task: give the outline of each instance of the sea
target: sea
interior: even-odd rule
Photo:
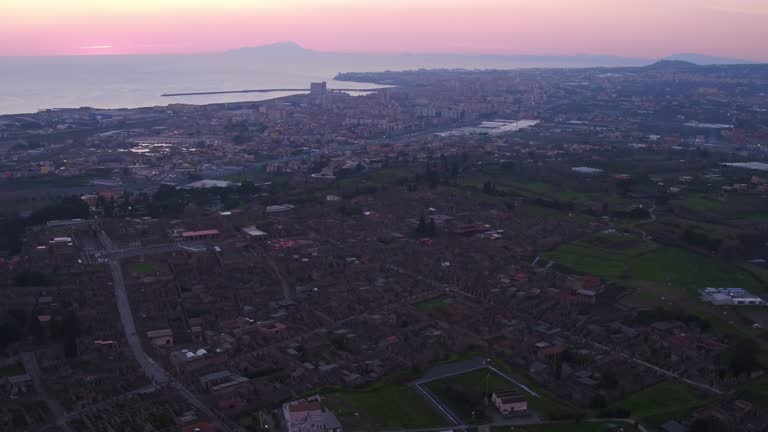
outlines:
[[[163,93],[180,93],[272,88],[309,88],[312,81],[328,81],[331,88],[371,88],[369,83],[336,83],[332,78],[346,67],[361,68],[365,65],[337,65],[320,59],[278,58],[265,58],[222,54],[216,55],[95,56],[49,57],[0,57],[0,114],[32,113],[42,109],[83,107],[106,108],[132,108],[182,103],[201,104],[263,100],[292,94],[283,92],[163,97]]]
[[[310,82],[327,81],[329,88],[372,88],[370,84],[332,81],[339,72],[365,72],[427,68],[502,69],[582,65],[583,59],[571,58],[516,57],[396,54],[391,55],[323,53],[288,46],[270,49],[248,49],[212,54],[100,56],[15,57],[0,57],[0,114],[32,113],[42,109],[86,107],[110,109],[146,107],[180,103],[201,104],[264,100],[288,95],[292,93],[252,93],[166,97],[161,94],[273,88],[309,88]]]

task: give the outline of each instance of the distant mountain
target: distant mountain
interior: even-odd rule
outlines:
[[[385,68],[418,68],[442,68],[440,67],[477,69],[490,68],[506,69],[515,68],[543,68],[578,67],[645,66],[652,60],[606,55],[534,55],[435,53],[373,53],[316,51],[307,49],[294,42],[280,42],[261,46],[246,47],[226,52],[226,54],[238,54],[246,56],[293,57],[312,56],[342,62],[358,62],[362,61],[380,65]]]
[[[314,51],[303,47],[295,42],[287,41],[258,46],[246,47],[226,52],[230,54],[240,54],[246,56],[259,56],[299,58],[304,56],[321,57],[329,61],[350,62],[368,62],[372,65],[379,64],[385,68],[412,68],[416,67],[433,68],[447,67],[462,68],[496,68],[500,69],[519,68],[564,68],[601,67],[639,67],[646,66],[672,68],[688,67],[698,65],[750,64],[754,62],[730,58],[723,58],[698,54],[684,53],[667,57],[656,63],[651,59],[604,55],[536,55],[490,54],[416,53],[367,53]]]
[[[248,47],[243,47],[236,50],[228,51],[228,53],[259,54],[280,55],[293,55],[310,54],[315,53],[315,51],[307,49],[294,42],[288,41],[284,42],[280,42],[258,46]]]
[[[682,54],[677,54],[664,58],[664,60],[683,61],[693,63],[699,65],[721,65],[744,64],[755,64],[760,62],[758,62],[740,59],[719,57],[699,54],[691,53],[680,53]]]
[[[518,55],[512,54],[504,55],[482,54],[410,54],[414,57],[428,57],[451,59],[474,60],[482,62],[497,63],[501,64],[506,63],[514,64],[524,67],[622,67],[643,66],[649,64],[650,60],[638,58],[626,57],[607,55],[590,55],[586,54],[576,55]]]
[[[645,67],[648,69],[671,70],[691,69],[700,67],[700,65],[688,61],[663,59],[656,62]]]

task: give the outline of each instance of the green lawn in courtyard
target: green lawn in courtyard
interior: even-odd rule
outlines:
[[[614,404],[615,408],[627,409],[631,411],[631,416],[646,425],[657,425],[665,421],[685,416],[691,411],[706,403],[706,398],[687,385],[676,381],[665,381],[637,392]]]
[[[323,395],[326,406],[337,414],[344,428],[349,431],[369,431],[385,429],[439,427],[446,424],[446,420],[407,383],[417,377],[400,374],[395,374],[367,388],[356,390],[340,390]]]
[[[148,263],[140,262],[141,263],[136,263],[132,265],[131,264],[130,270],[138,274],[145,274],[152,273],[156,271],[155,267]]]

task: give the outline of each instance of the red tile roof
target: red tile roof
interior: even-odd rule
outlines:
[[[183,237],[188,237],[207,236],[216,235],[220,234],[218,230],[213,229],[211,230],[193,231],[181,233]]]
[[[318,402],[304,402],[306,403],[301,403],[289,405],[289,411],[294,413],[298,412],[317,411],[322,410],[322,405]]]
[[[218,432],[215,426],[207,422],[200,422],[193,424],[187,425],[182,427],[182,432]]]

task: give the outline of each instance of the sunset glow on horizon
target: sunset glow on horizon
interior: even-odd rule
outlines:
[[[307,48],[322,51],[350,52],[477,53],[562,55],[591,54],[654,58],[680,53],[695,53],[768,62],[764,41],[768,40],[768,1],[757,0],[495,0],[140,0],[107,2],[103,0],[4,0],[0,5],[0,55],[87,55],[215,52],[281,41],[294,41]]]

